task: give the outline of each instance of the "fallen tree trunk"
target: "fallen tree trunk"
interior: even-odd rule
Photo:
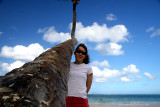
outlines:
[[[65,107],[65,100],[67,93],[67,87],[68,73],[69,71],[71,58],[74,50],[74,47],[76,43],[76,39],[71,39],[58,45],[50,49],[43,53],[33,61],[25,64],[21,67],[13,70],[7,74],[3,77],[0,78],[0,107]]]

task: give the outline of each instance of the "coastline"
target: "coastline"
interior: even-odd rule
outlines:
[[[112,95],[96,94],[91,94],[93,95],[88,95],[89,103],[90,107],[160,107],[160,94],[134,94],[118,95]]]
[[[95,103],[89,102],[89,107],[160,107],[160,102],[156,103],[158,102],[154,103],[156,102],[134,102],[130,103],[132,102],[124,103]]]

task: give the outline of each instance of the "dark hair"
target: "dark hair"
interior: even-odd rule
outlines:
[[[83,63],[88,64],[90,62],[90,58],[89,57],[87,48],[85,44],[81,43],[80,43],[75,50],[76,52],[77,50],[80,46],[84,48],[86,50],[86,54],[87,52],[85,59],[84,57]]]

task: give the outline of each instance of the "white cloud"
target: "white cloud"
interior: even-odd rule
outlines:
[[[65,33],[61,32],[59,33],[55,30],[53,26],[52,27],[48,27],[41,29],[38,30],[38,33],[43,33],[44,34],[43,39],[48,42],[53,43],[57,42],[57,43],[66,41],[67,40],[71,38],[70,34],[69,33]]]
[[[95,78],[95,82],[106,82],[107,79],[105,78]]]
[[[99,23],[94,22],[93,25],[85,27],[83,26],[81,22],[78,22],[77,25],[76,32],[76,36],[79,41],[84,41],[95,42],[99,43],[97,42],[104,42],[109,41],[117,43],[117,42],[128,41],[126,37],[128,35],[127,28],[123,25],[116,25],[110,28],[108,28],[106,24],[100,25],[97,24]]]
[[[123,25],[116,25],[110,28],[108,28],[106,24],[100,25],[99,26],[97,22],[93,23],[93,25],[85,27],[83,26],[81,22],[78,22],[76,26],[76,33],[75,35],[78,40],[79,41],[83,41],[83,42],[87,41],[91,42],[95,42],[99,43],[100,42],[104,42],[109,41],[117,43],[117,42],[128,41],[126,37],[128,35],[127,28]],[[52,27],[48,27],[41,29],[38,30],[38,33],[42,33],[44,34],[43,39],[48,42],[52,43],[57,42],[62,42],[66,40],[71,38],[70,33],[65,33],[61,32],[59,33],[55,30],[53,26]],[[70,29],[72,28],[72,24],[70,24]]]
[[[37,43],[33,44],[31,44],[27,47],[26,47],[22,45],[16,45],[15,47],[3,46],[1,51],[0,56],[3,57],[10,58],[18,60],[30,61],[34,60],[34,58],[38,56],[40,54],[45,51],[41,45]]]
[[[2,68],[3,73],[4,72],[8,72],[16,68],[18,68],[22,66],[25,62],[21,61],[16,61],[10,64],[6,63],[1,63],[0,65]]]
[[[140,71],[139,70],[136,66],[137,65],[131,64],[126,67],[124,67],[121,73],[121,76],[126,78],[121,78],[121,81],[125,81],[129,82],[130,81],[134,81],[136,79],[140,79],[141,77],[139,74]]]
[[[121,79],[120,77],[121,81],[126,82],[130,82],[131,80],[127,77],[121,77]]]
[[[118,79],[119,77],[122,82],[130,82],[136,80],[134,79],[139,79],[141,78],[138,73],[139,73],[139,71],[136,67],[135,65],[131,64],[130,66],[129,64],[126,68],[125,66],[121,72],[118,70],[112,70],[105,68],[102,70],[101,70],[97,67],[96,66],[92,66],[93,72],[93,74],[95,78],[95,82],[107,82],[105,81],[109,78],[116,78]]]
[[[160,36],[160,29],[158,29],[152,33],[150,37],[151,37],[151,38],[156,36]]]
[[[117,20],[116,16],[114,14],[110,13],[111,14],[107,14],[106,20],[111,21]]]
[[[139,73],[139,69],[136,68],[136,65],[132,64],[128,65],[127,67],[123,68],[123,72],[124,74],[129,73]]]
[[[124,53],[121,49],[122,47],[123,46],[115,43],[100,43],[102,44],[98,44],[95,48],[95,50],[97,50],[101,52],[102,54],[107,55],[122,55]]]
[[[152,80],[156,78],[149,73],[145,72],[144,75],[148,77],[148,78]]]
[[[112,70],[104,68],[105,69],[101,71],[98,67],[92,66],[94,76],[97,77],[105,78],[116,77],[120,76],[120,72],[117,70]]]
[[[107,60],[102,61],[104,62],[95,61],[91,64],[94,66],[98,66],[103,67],[105,68],[110,66]]]
[[[150,32],[154,30],[154,29],[153,25],[152,27],[149,27],[146,31],[146,32]]]
[[[95,78],[95,82],[105,82],[107,78],[118,77],[120,76],[120,72],[117,70],[112,70],[104,68],[105,69],[101,71],[98,67],[92,66],[93,72],[93,74]]]

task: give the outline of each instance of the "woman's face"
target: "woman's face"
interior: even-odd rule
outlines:
[[[86,56],[86,52],[85,48],[84,48],[81,46],[80,45],[74,54],[75,54],[76,61],[80,63],[83,63],[83,61]]]

